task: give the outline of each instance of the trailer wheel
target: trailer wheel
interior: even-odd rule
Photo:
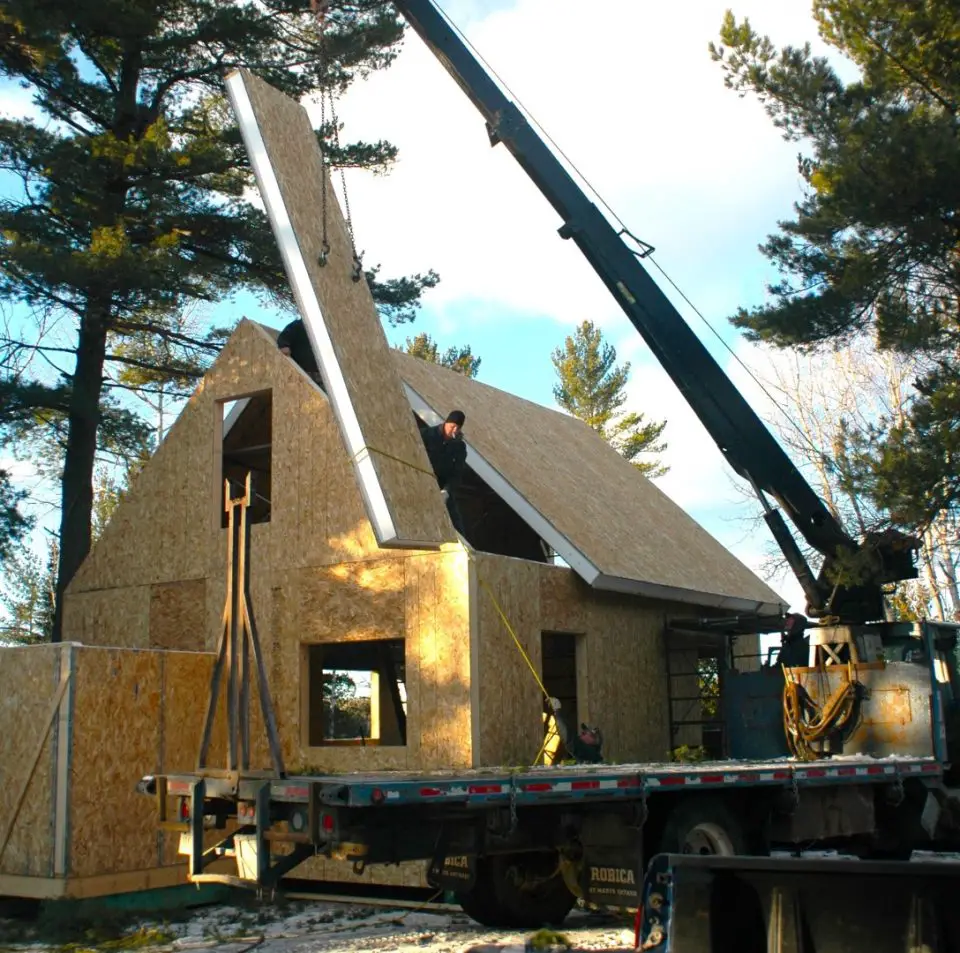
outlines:
[[[454,894],[456,900],[467,915],[479,924],[489,927],[502,927],[511,925],[504,922],[504,914],[495,889],[495,882],[490,869],[490,858],[478,858],[476,863],[475,882],[469,891],[459,891]]]
[[[660,839],[659,851],[663,853],[674,853],[728,856],[749,854],[748,841],[742,822],[721,800],[706,798],[702,800],[696,798],[679,802],[667,817]]]
[[[458,893],[455,897],[466,914],[484,926],[499,928],[532,928],[561,925],[576,901],[559,870],[555,853],[522,853],[507,855],[496,855],[478,860],[475,885],[468,893]]]

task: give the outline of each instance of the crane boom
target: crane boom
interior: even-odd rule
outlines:
[[[503,143],[562,219],[559,235],[575,242],[686,399],[733,469],[750,483],[764,507],[766,521],[803,588],[811,615],[839,617],[851,623],[883,618],[883,585],[917,575],[912,554],[916,542],[895,532],[857,543],[846,531],[787,456],[782,447],[643,266],[637,253],[581,188],[515,104],[504,93],[431,0],[394,0],[396,7],[485,118],[492,145]],[[823,570],[815,577],[779,511],[769,504],[767,495],[775,499],[808,544],[824,556]],[[834,573],[839,561],[852,558],[861,573],[855,584],[837,583]]]

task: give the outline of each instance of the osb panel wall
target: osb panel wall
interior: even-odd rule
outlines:
[[[66,596],[64,604],[64,636],[66,640],[99,645],[129,648],[143,648],[149,645],[150,634],[151,586],[132,585],[126,588],[114,588],[81,592],[71,592]]]
[[[49,719],[50,708],[60,682],[61,646],[0,647],[0,779],[0,838],[4,835]],[[54,725],[47,737],[8,842],[0,858],[0,874],[46,877],[53,876],[57,725]]]
[[[471,562],[477,578],[474,613],[478,625],[474,633],[476,668],[472,676],[477,682],[476,688],[479,748],[474,758],[474,766],[529,765],[535,759],[543,739],[542,698],[537,683],[500,616],[502,611],[538,673],[541,668],[540,564],[520,560],[475,553]]]
[[[151,869],[164,864],[183,863],[176,855],[175,839],[167,834],[165,846],[157,829],[154,801],[135,792],[135,784],[144,774],[194,767],[199,741],[213,656],[197,653],[157,652],[77,646],[35,646],[0,649],[0,818],[0,831],[5,827],[41,737],[60,678],[62,652],[73,653],[72,683],[64,702],[69,710],[68,733],[58,739],[59,722],[54,723],[0,864],[0,872],[12,875],[54,877],[57,746],[63,746],[69,767],[64,795],[68,878]],[[214,729],[215,743],[223,747],[225,723],[222,708]]]
[[[220,475],[222,402],[269,389],[273,391],[272,510],[270,523],[254,525],[254,559],[260,559],[269,570],[359,559],[378,551],[327,399],[292,361],[281,355],[268,335],[255,323],[243,320],[146,467],[140,473],[71,584],[68,597],[83,592],[201,579],[224,574],[225,531],[220,528],[223,489]]]
[[[201,650],[214,648],[223,607],[226,566],[226,530],[220,528],[220,453],[218,443],[219,401],[272,387],[274,396],[273,503],[270,523],[253,525],[250,557],[255,609],[266,640],[271,638],[266,624],[274,578],[282,580],[290,569],[363,560],[380,553],[327,399],[295,365],[277,351],[275,343],[256,323],[243,322],[147,467],[142,472],[71,585],[65,604],[65,630],[68,638],[90,644],[136,647],[151,646]]]
[[[468,570],[466,554],[458,548],[440,553],[412,555],[301,570],[274,587],[270,671],[285,758],[290,771],[356,771],[382,769],[421,769],[469,767],[472,758],[471,743]],[[305,707],[302,645],[339,641],[405,638],[407,709],[407,746],[309,747],[303,733]]]
[[[206,579],[175,583],[159,584],[151,587],[149,609],[149,643],[151,648],[190,650],[197,648],[207,634]]]
[[[456,539],[429,469],[428,460],[406,402],[398,374],[392,363],[386,336],[366,281],[353,282],[353,253],[335,193],[324,167],[317,137],[304,107],[246,71],[240,71],[288,214],[329,334],[365,446],[370,450],[399,540],[430,545]],[[327,189],[326,235],[330,248],[326,266],[319,264],[324,237],[323,188]]]
[[[542,742],[541,692],[482,583],[488,585],[539,674],[541,666],[541,632],[558,631],[580,634],[577,681],[579,719],[602,728],[605,760],[612,762],[661,761],[668,757],[669,732],[663,633],[665,618],[682,607],[591,590],[569,569],[476,553],[477,594],[476,669],[480,739],[477,766],[531,764]]]

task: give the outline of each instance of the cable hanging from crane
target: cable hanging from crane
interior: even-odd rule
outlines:
[[[310,0],[310,7],[318,22],[319,36],[320,66],[323,72],[323,80],[320,93],[321,131],[325,136],[328,125],[328,114],[334,153],[339,154],[341,150],[339,131],[339,123],[332,86],[329,76],[329,57],[326,31],[329,0]],[[322,241],[319,264],[324,267],[329,260],[330,248],[328,237],[328,194],[327,181],[329,176],[332,187],[332,166],[327,149],[321,149],[324,171],[321,186],[322,223]],[[352,280],[357,283],[363,276],[362,257],[357,251],[344,167],[342,163],[338,167],[343,195],[345,223],[350,242],[353,259]]]

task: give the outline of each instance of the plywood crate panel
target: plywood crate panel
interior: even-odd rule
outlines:
[[[57,782],[57,711],[50,711],[61,679],[61,648],[53,646],[0,648],[0,838],[8,838],[0,858],[0,874],[33,877],[52,877],[54,870],[55,811]],[[24,792],[31,770],[32,776]],[[19,812],[13,818],[19,802]]]
[[[5,831],[47,725],[51,727],[0,861],[0,893],[36,897],[86,896],[166,885],[185,880],[185,864],[176,854],[176,836],[158,831],[155,801],[136,792],[140,777],[162,771],[191,770],[195,767],[214,657],[210,654],[61,644],[0,649],[0,839]],[[211,764],[223,756],[225,733],[222,699],[214,728]],[[58,705],[53,707],[62,678],[66,685]]]

